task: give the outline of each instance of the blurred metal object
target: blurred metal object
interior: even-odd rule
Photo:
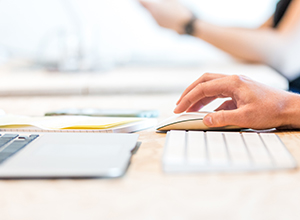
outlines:
[[[83,27],[80,19],[79,12],[76,11],[73,3],[68,0],[60,0],[61,4],[69,19],[71,26],[70,28],[59,28],[49,33],[41,42],[37,57],[38,59],[38,64],[46,68],[51,71],[70,72],[90,71],[111,69],[115,65],[114,58],[109,56],[105,57],[100,56],[98,51],[99,49],[97,35],[92,33],[91,29],[86,25]]]

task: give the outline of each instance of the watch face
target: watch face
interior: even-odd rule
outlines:
[[[197,19],[194,15],[193,16],[190,20],[185,26],[185,33],[189,35],[193,35],[194,31],[194,24]]]
[[[190,26],[187,26],[185,30],[186,32],[186,34],[191,35],[193,32],[193,27],[189,25]]]

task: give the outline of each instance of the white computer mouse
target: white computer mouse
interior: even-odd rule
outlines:
[[[203,119],[209,112],[199,111],[201,112],[189,112],[176,115],[169,118],[163,121],[158,125],[156,129],[159,131],[180,130],[239,130],[243,128],[236,126],[229,126],[213,128],[208,127],[203,123]]]

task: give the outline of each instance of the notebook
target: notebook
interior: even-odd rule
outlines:
[[[0,131],[21,132],[28,131],[33,132],[83,132],[118,133],[125,133],[134,132],[150,128],[156,125],[157,120],[153,118],[149,118],[111,117],[100,117],[78,116],[55,116],[35,117],[12,115],[5,115],[0,117]]]

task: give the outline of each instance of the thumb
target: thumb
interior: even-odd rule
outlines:
[[[239,126],[241,118],[239,115],[239,110],[237,109],[233,110],[229,110],[225,111],[223,110],[208,114],[204,117],[203,121],[206,126],[211,127],[221,127],[229,125],[234,125]]]
[[[137,0],[139,1],[141,5],[147,9],[150,7],[152,7],[150,6],[154,3],[152,2],[150,2],[145,0]]]

